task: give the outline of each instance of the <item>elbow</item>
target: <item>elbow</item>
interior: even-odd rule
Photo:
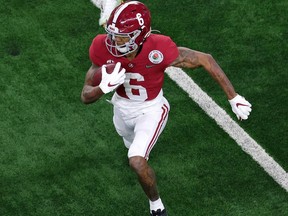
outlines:
[[[212,61],[211,60],[213,61],[214,59],[212,55],[208,53],[205,54],[205,55],[208,61]]]
[[[92,98],[86,97],[86,96],[82,94],[81,97],[81,99],[82,103],[87,105],[97,101],[99,98]]]
[[[83,104],[89,104],[90,103],[88,99],[82,94],[81,95],[81,100]]]
[[[88,90],[90,91],[86,91],[84,88],[81,94],[81,100],[84,104],[88,104],[92,103],[96,101],[104,94],[100,88],[94,88],[93,86],[93,89]]]
[[[203,62],[203,66],[207,69],[212,69],[213,67],[213,66],[217,65],[216,61],[215,60],[211,54],[205,54],[205,60]]]

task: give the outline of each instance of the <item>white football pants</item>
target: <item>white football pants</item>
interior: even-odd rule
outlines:
[[[128,149],[128,158],[135,156],[141,156],[148,160],[150,152],[156,143],[159,137],[166,125],[168,119],[168,115],[170,108],[168,101],[163,97],[162,90],[154,100],[142,102],[130,102],[132,101],[118,96],[116,92],[112,98],[112,102],[114,106],[114,113],[113,120],[115,128],[118,133],[123,139],[125,145]]]

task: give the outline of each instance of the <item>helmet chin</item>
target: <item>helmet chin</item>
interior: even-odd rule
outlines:
[[[120,46],[116,45],[116,48],[120,53],[125,54],[129,52],[130,51],[129,48],[128,44],[125,44]]]

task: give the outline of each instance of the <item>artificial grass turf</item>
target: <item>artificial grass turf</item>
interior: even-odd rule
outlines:
[[[148,215],[148,203],[134,175],[128,167],[125,149],[112,124],[112,108],[104,99],[95,104],[87,106],[80,104],[80,94],[85,74],[89,66],[88,49],[94,35],[103,31],[97,24],[98,12],[89,2],[61,1],[54,3],[46,1],[28,1],[24,4],[19,1],[3,2],[1,21],[3,27],[0,36],[1,78],[0,76],[1,149],[0,158],[1,188],[0,215]],[[170,119],[166,129],[152,153],[149,163],[154,167],[157,174],[161,195],[171,215],[284,215],[287,210],[287,193],[278,185],[247,155],[193,102],[170,80],[166,77],[164,92],[171,105]],[[158,10],[156,6],[162,2],[147,2],[151,8],[155,27],[170,34],[177,43],[209,51],[216,55],[225,70],[239,89],[252,100],[254,110],[249,121],[240,124],[259,141],[285,168],[287,154],[285,142],[285,101],[284,96],[287,89],[284,84],[286,75],[284,68],[285,62],[285,45],[282,40],[287,32],[283,27],[286,21],[282,18],[274,27],[270,22],[271,29],[268,35],[271,39],[266,44],[263,36],[266,31],[259,27],[256,19],[248,19],[255,22],[252,29],[238,13],[245,10],[249,14],[259,14],[260,8],[263,12],[261,23],[267,21],[269,16],[263,16],[273,11],[285,14],[285,2],[270,5],[265,11],[265,4],[258,9],[259,2],[255,1],[250,7],[230,1],[224,1],[220,4],[209,2],[204,5],[199,2],[194,2],[195,7],[185,7],[188,2],[176,5],[175,1],[165,1],[166,10]],[[202,69],[187,72],[232,115],[225,97],[219,88]],[[173,19],[162,19],[172,7],[179,14],[175,24]],[[222,27],[216,24],[223,22],[228,17],[234,25],[229,25],[221,32]],[[197,19],[190,20],[190,14],[181,12],[186,8],[197,14]],[[233,11],[225,10],[225,19],[221,18],[221,8],[237,8]],[[265,54],[269,50],[278,60],[277,64]],[[243,38],[237,28],[250,33]],[[247,81],[253,82],[253,87],[247,87]],[[254,71],[259,75],[251,80]],[[187,21],[192,28],[185,28]],[[236,22],[245,24],[240,28]],[[264,126],[264,120],[268,121],[268,126]],[[257,47],[251,46],[258,40]],[[275,46],[281,54],[275,52]],[[276,114],[270,116],[271,110]]]
[[[218,62],[232,82],[237,92],[253,104],[253,110],[249,120],[239,124],[277,160],[286,170],[288,169],[287,158],[287,117],[285,109],[287,105],[287,75],[286,71],[287,59],[287,28],[288,22],[285,18],[288,11],[287,1],[269,2],[264,3],[259,1],[223,1],[219,2],[211,1],[192,1],[170,2],[167,11],[172,10],[174,12],[166,13],[154,12],[154,16],[162,17],[154,20],[154,28],[172,36],[179,46],[185,46],[211,54]],[[209,77],[205,71],[201,70],[187,71],[196,82],[222,107],[233,116],[227,101],[218,85]],[[150,4],[154,11],[163,3],[157,2]],[[170,16],[177,13],[178,17]]]

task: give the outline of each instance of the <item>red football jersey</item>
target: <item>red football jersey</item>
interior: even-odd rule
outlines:
[[[177,46],[168,36],[153,34],[150,35],[143,44],[141,50],[135,58],[131,61],[124,57],[115,57],[107,50],[105,42],[106,36],[104,33],[95,37],[90,47],[89,53],[91,61],[98,66],[102,66],[103,64],[121,62],[122,67],[126,68],[126,78],[124,84],[118,87],[116,91],[119,96],[136,101],[141,101],[152,100],[158,95],[162,88],[164,79],[164,71],[179,55]]]

